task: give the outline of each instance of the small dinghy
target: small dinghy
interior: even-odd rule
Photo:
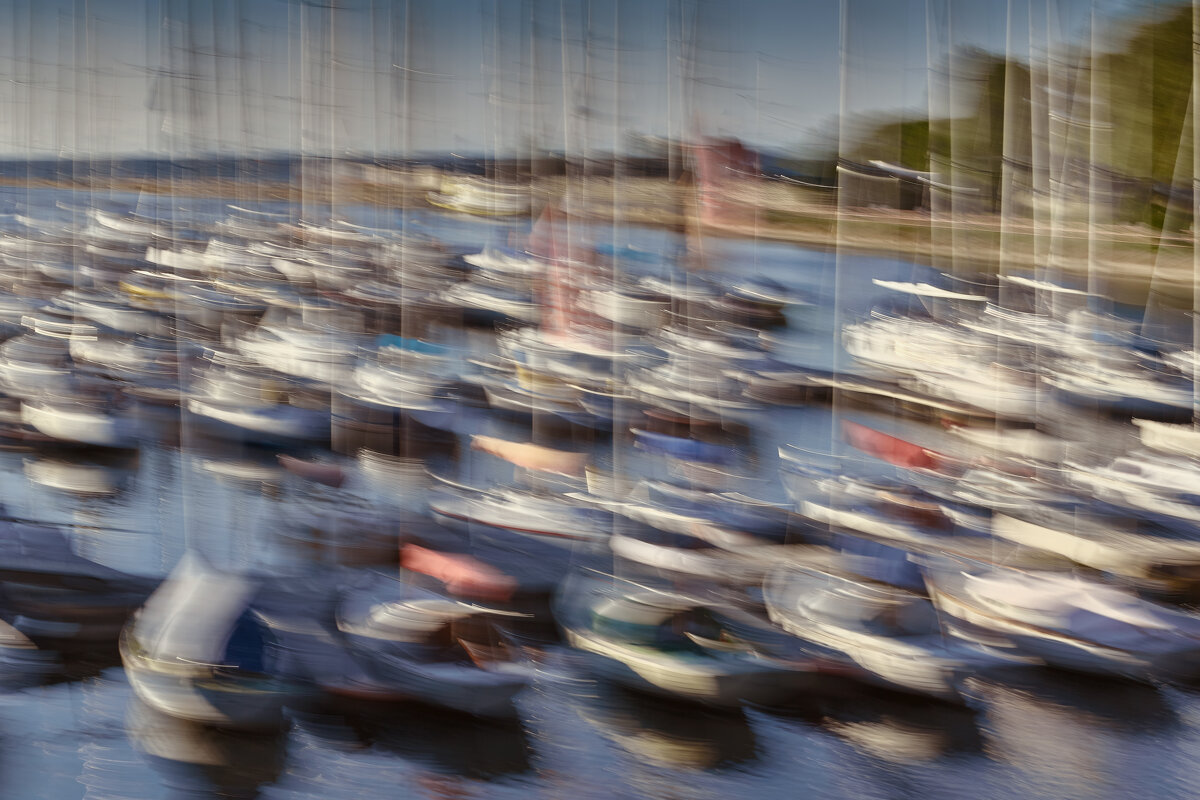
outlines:
[[[531,673],[522,663],[512,660],[512,649],[501,644],[491,622],[506,612],[456,600],[382,574],[374,574],[342,592],[337,609],[337,627],[358,663],[373,682],[389,689],[397,698],[403,697],[475,716],[506,717],[514,714],[513,699],[527,684]]]
[[[743,702],[771,705],[787,700],[816,675],[815,665],[791,663],[763,654],[750,643],[728,633],[735,626],[723,624],[721,608],[694,596],[633,585],[615,585],[610,590],[576,592],[577,587],[569,584],[562,594],[560,620],[569,645],[584,655],[593,674],[631,690],[717,707],[736,708]]]

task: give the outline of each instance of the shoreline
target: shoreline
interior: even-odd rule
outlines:
[[[884,209],[846,209],[812,199],[811,192],[766,183],[733,185],[722,200],[735,213],[727,220],[698,222],[694,187],[690,183],[659,178],[588,178],[580,181],[557,176],[535,179],[530,190],[536,206],[555,201],[589,218],[662,228],[720,238],[754,239],[799,245],[825,251],[904,258],[953,274],[989,276],[1012,271],[1028,273],[1035,264],[1052,264],[1065,275],[1083,279],[1117,301],[1144,306],[1152,297],[1170,307],[1191,309],[1198,276],[1191,237],[1159,237],[1155,232],[1134,226],[1042,225],[1030,218],[1010,219],[980,214],[941,219],[930,213]],[[169,195],[174,194],[248,202],[338,203],[434,209],[425,197],[430,188],[428,176],[424,181],[391,184],[349,179],[306,183],[246,183],[230,179],[202,179],[177,181],[0,179],[3,187],[77,192]]]

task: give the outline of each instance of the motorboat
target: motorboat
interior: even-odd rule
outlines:
[[[979,363],[985,354],[994,353],[994,346],[951,323],[925,318],[897,317],[878,314],[872,318],[845,326],[841,332],[844,349],[872,374],[891,379],[901,376],[920,376],[928,373],[955,374],[962,363]]]
[[[68,348],[67,336],[54,336],[44,333],[30,332],[8,340],[0,345],[0,384],[7,394],[18,397],[35,397],[49,393],[65,393],[70,391],[74,383],[73,367]]]
[[[501,538],[512,543],[513,548],[527,547],[534,541],[552,544],[570,551],[575,545],[604,543],[611,532],[603,514],[596,514],[592,509],[558,496],[516,489],[499,489],[473,494],[449,491],[440,487],[430,501],[430,508],[437,518],[469,524],[474,537]]]
[[[590,289],[583,291],[578,301],[581,309],[599,316],[623,328],[639,330],[652,330],[658,327],[665,319],[670,306],[670,300],[660,295],[626,289]]]
[[[787,533],[791,515],[790,508],[749,497],[743,494],[734,492],[714,492],[663,481],[650,480],[642,483],[651,502],[675,511],[697,515],[711,520],[716,524],[782,542]]]
[[[463,256],[463,260],[468,264],[483,270],[526,279],[539,276],[545,269],[545,262],[527,253],[499,247],[488,247],[477,253],[469,253]]]
[[[126,298],[115,292],[91,291],[79,289],[67,289],[52,301],[52,305],[77,318],[85,319],[110,330],[129,335],[166,335],[170,333],[169,318],[163,314],[130,306]]]
[[[131,465],[93,461],[81,461],[76,459],[36,457],[24,459],[23,472],[31,482],[56,490],[84,496],[111,496],[120,493],[129,480],[133,471]]]
[[[523,324],[537,324],[541,319],[542,307],[531,294],[517,290],[468,280],[457,282],[440,293],[439,299],[462,309],[468,314],[478,317],[492,319],[510,319]]]
[[[396,457],[364,448],[357,452],[357,461],[360,476],[385,502],[414,510],[426,508],[428,495],[431,482],[425,463],[421,459]]]
[[[641,428],[634,428],[635,446],[646,451],[682,460],[729,465],[737,460],[737,450],[730,446],[703,441],[695,438],[674,436]]]
[[[92,560],[76,552],[77,540],[65,529],[48,524],[8,519],[0,522],[0,611],[13,629],[41,650],[75,654],[87,654],[111,649],[129,615],[144,603],[156,585],[156,581],[122,572]],[[14,637],[13,646],[20,646],[18,637]]]
[[[1094,358],[1062,358],[1043,378],[1064,401],[1073,405],[1088,407],[1098,406],[1119,414],[1141,417],[1174,418],[1191,417],[1194,402],[1194,386],[1190,379],[1171,374],[1144,363],[1143,359],[1127,350],[1108,350]]]
[[[1019,420],[1035,420],[1044,413],[1052,397],[1050,390],[1042,385],[1036,374],[996,364],[986,365],[974,364],[964,358],[953,374],[931,371],[899,379],[899,385],[939,399],[967,405],[1000,418]]]

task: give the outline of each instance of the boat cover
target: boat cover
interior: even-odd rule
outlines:
[[[973,599],[1017,622],[1046,629],[1108,647],[1135,652],[1164,652],[1190,647],[1200,648],[1200,617],[1148,602],[1121,590],[1069,576],[1045,573],[1014,573],[1009,574],[991,573],[967,576],[966,589]]]

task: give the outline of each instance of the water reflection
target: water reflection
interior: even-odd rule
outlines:
[[[975,753],[981,750],[983,742],[975,712],[970,709],[943,704],[922,703],[908,698],[876,696],[828,701],[821,725],[863,752],[880,760],[901,764],[914,764],[957,754]]]
[[[53,455],[40,453],[24,459],[24,473],[30,482],[57,491],[87,497],[113,497],[127,489],[137,469],[137,454],[99,455],[61,454]]]
[[[227,731],[165,715],[134,698],[129,704],[125,722],[128,737],[162,779],[164,786],[181,797],[256,798],[264,785],[274,782],[279,776],[287,758],[287,737],[284,733],[270,734]]]
[[[397,756],[411,765],[406,772],[418,769],[479,780],[491,780],[527,773],[531,768],[531,742],[523,725],[518,721],[481,720],[420,706],[408,706],[401,709],[394,706],[373,707],[368,703],[355,704],[326,704],[294,715],[295,725],[333,749],[345,752],[363,751]]]
[[[758,754],[756,737],[744,713],[740,711],[720,713],[635,694],[616,688],[597,686],[594,695],[586,699],[580,698],[579,716],[598,733],[643,763],[674,768],[715,769],[743,765],[756,759]]]
[[[992,710],[1018,704],[1050,709],[1083,725],[1131,733],[1157,733],[1169,730],[1180,723],[1178,714],[1161,691],[1153,685],[1047,669],[1031,670],[1015,669],[970,682],[970,691]]]
[[[977,681],[974,687],[986,705],[984,728],[988,755],[1013,767],[1030,785],[1031,791],[1047,796],[1079,798],[1124,791],[1134,785],[1153,792],[1169,772],[1164,762],[1154,765],[1179,723],[1177,714],[1156,687],[1146,685],[1069,675],[1046,670],[996,682]]]

